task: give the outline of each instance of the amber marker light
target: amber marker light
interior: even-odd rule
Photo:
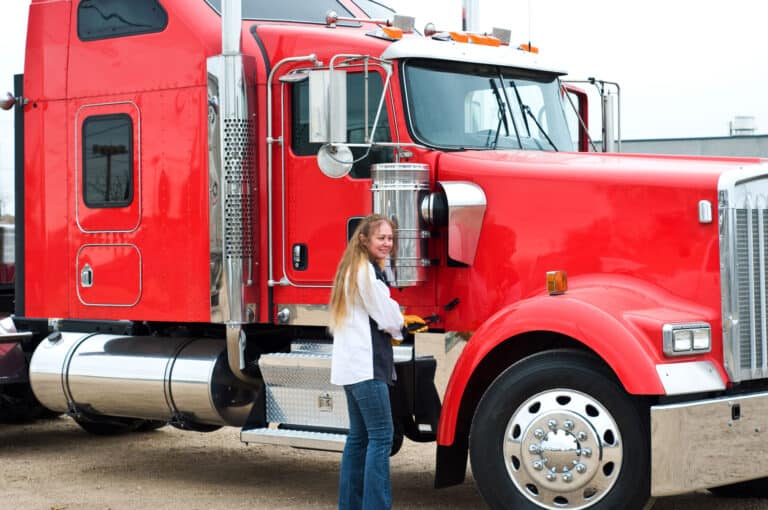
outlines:
[[[550,295],[558,295],[566,293],[568,287],[567,282],[567,273],[564,271],[550,271],[546,273],[547,279],[547,290]]]
[[[452,40],[456,42],[464,43],[468,43],[469,41],[469,37],[466,33],[457,32],[451,31],[453,32],[449,32],[449,34]]]
[[[389,38],[394,39],[401,39],[403,36],[403,30],[397,27],[389,26],[382,26],[381,29]]]
[[[477,44],[491,46],[501,46],[501,41],[495,37],[486,35],[468,34],[469,41],[473,44]]]
[[[535,46],[533,46],[529,44],[521,44],[519,47],[520,50],[526,51],[534,54],[538,54],[539,52],[539,48]]]

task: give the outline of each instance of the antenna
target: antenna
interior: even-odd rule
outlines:
[[[532,19],[531,10],[531,0],[528,0],[528,48],[532,48],[531,39],[531,17]]]

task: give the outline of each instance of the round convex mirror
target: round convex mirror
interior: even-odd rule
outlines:
[[[318,165],[323,174],[332,178],[339,178],[347,175],[352,169],[354,159],[351,151],[348,146],[340,144],[323,144],[320,149],[317,156]]]

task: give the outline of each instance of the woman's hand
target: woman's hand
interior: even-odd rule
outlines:
[[[418,315],[403,315],[404,325],[408,332],[414,334],[428,331],[428,327],[426,321]]]

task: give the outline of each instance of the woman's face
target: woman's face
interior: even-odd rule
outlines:
[[[366,245],[369,255],[372,259],[378,262],[384,261],[389,255],[393,247],[393,234],[392,229],[388,222],[382,220],[374,229]]]

